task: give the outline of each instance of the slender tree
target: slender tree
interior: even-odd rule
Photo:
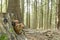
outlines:
[[[30,29],[30,0],[26,0],[27,2],[27,8],[26,19],[26,24]]]
[[[32,15],[33,19],[33,28],[36,29],[37,27],[37,0],[34,0],[33,6],[34,8],[33,7],[34,12],[33,10],[33,17]]]
[[[58,0],[58,20],[57,29],[59,29],[60,27],[60,0]]]
[[[21,15],[23,23],[24,21],[24,0],[20,0],[20,1],[21,6],[20,4],[21,11]]]

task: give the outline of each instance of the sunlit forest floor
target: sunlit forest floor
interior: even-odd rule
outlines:
[[[53,30],[42,30],[44,31],[33,29],[24,29],[25,31],[25,35],[21,34],[22,35],[17,35],[14,37],[13,36],[16,34],[12,33],[14,34],[11,36],[11,39],[8,39],[8,38],[10,34],[7,33],[1,33],[1,29],[0,32],[0,40],[2,40],[2,39],[5,40],[60,40],[60,31],[56,30],[51,29]],[[2,27],[0,27],[4,30],[2,31],[5,31]],[[5,37],[7,34],[9,35],[6,37]],[[2,34],[6,34],[6,35],[2,35]],[[1,23],[0,26],[2,26]],[[4,39],[3,39],[4,37],[6,38]],[[16,39],[15,38],[16,37]]]
[[[28,34],[30,35],[26,37],[31,38],[28,40],[60,40],[60,32],[58,31],[47,30],[45,31],[40,32],[42,31],[38,32],[37,32],[30,34]]]

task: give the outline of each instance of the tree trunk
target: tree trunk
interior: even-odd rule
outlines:
[[[8,5],[7,12],[8,12],[10,17],[11,17],[11,20],[16,20],[15,19],[19,20],[19,22],[23,22],[21,11],[20,6],[20,0],[10,0],[8,1]],[[11,21],[9,21],[9,27],[12,27],[10,25]],[[14,38],[17,40],[17,37],[16,39],[17,36]],[[13,12],[13,16],[12,14]],[[12,33],[14,33],[13,31]],[[12,18],[13,18],[14,19],[12,19]]]
[[[20,0],[20,9],[21,7],[20,11],[21,9],[21,15],[23,23],[24,21],[24,0]]]
[[[6,12],[10,13],[10,16],[13,12],[14,16],[14,19],[18,19],[20,23],[21,22],[22,22],[21,14],[20,5],[20,0],[9,0],[8,5],[8,11]]]
[[[60,0],[58,2],[58,20],[57,29],[59,29],[60,27]]]
[[[33,18],[33,29],[36,29],[37,27],[37,0],[34,0],[34,7],[33,11],[34,9],[33,16],[32,15]]]

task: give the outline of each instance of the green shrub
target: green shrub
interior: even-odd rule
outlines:
[[[8,40],[8,36],[6,34],[2,34],[0,37],[0,40]]]

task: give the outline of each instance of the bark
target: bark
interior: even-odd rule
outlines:
[[[7,8],[8,11],[6,12],[10,13],[10,16],[13,12],[14,16],[14,19],[18,19],[21,23],[22,20],[21,15],[20,4],[20,0],[9,0],[8,3],[8,10]]]
[[[58,2],[58,20],[57,29],[59,29],[60,27],[60,0]]]
[[[34,10],[32,18],[33,16],[33,29],[36,29],[37,27],[37,0],[34,0]]]
[[[21,11],[22,9],[21,14],[22,20],[24,23],[24,0],[21,0],[21,6],[20,4],[21,7]]]

